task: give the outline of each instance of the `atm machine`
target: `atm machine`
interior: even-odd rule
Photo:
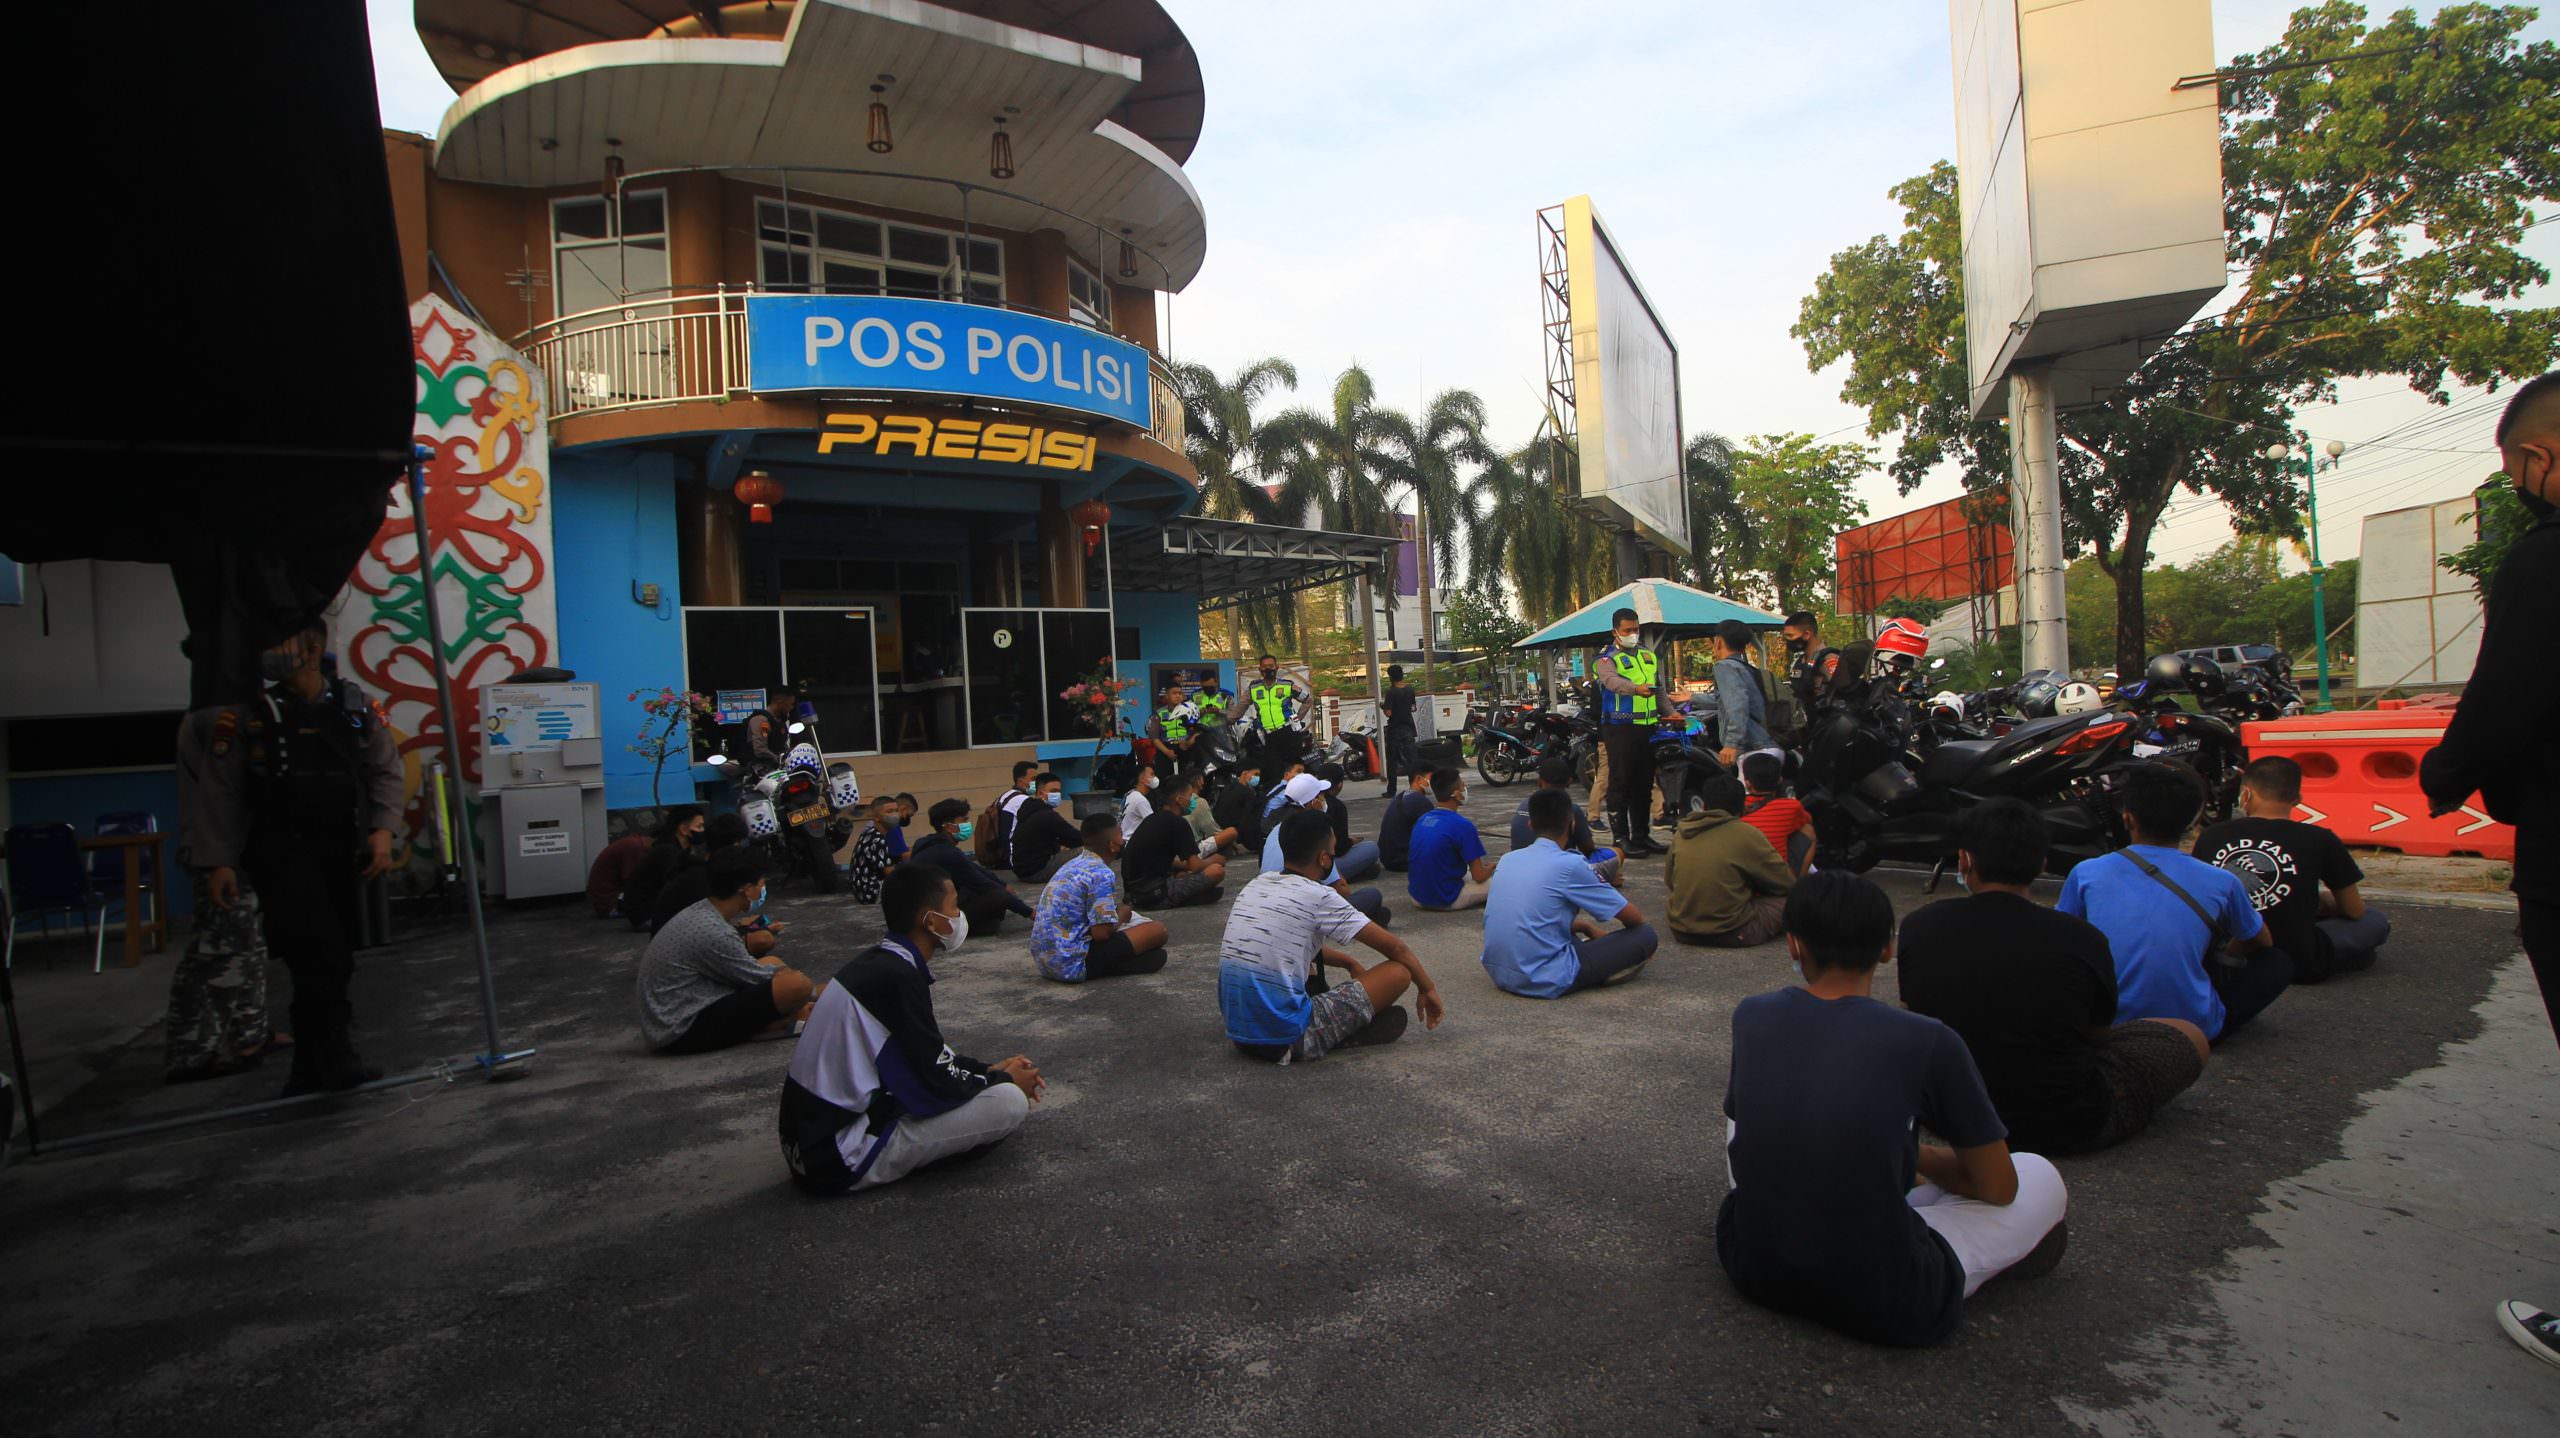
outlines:
[[[528,682],[521,676],[478,688],[482,749],[480,786],[483,889],[492,896],[511,900],[583,892],[589,869],[607,840],[598,684],[569,681]]]

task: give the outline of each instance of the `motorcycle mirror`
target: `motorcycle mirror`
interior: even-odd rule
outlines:
[[[787,732],[792,735],[799,735],[805,733],[807,728],[805,723],[794,721],[788,727]]]
[[[732,763],[731,759],[724,753],[714,753],[705,757],[702,762],[713,767],[722,767]]]

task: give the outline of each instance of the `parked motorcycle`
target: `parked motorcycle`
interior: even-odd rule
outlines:
[[[852,765],[845,763],[826,764],[812,743],[800,743],[789,750],[782,765],[741,786],[740,814],[748,826],[749,840],[765,857],[767,870],[783,877],[805,877],[819,893],[835,893],[841,878],[834,856],[853,836],[860,804],[859,785]]]
[[[1598,748],[1596,730],[1577,705],[1567,703],[1548,708],[1532,704],[1496,711],[1476,737],[1476,769],[1487,784],[1500,788],[1534,774],[1547,757],[1563,757],[1586,785],[1596,768]]]
[[[2193,769],[2204,781],[2208,795],[2202,821],[2211,825],[2234,814],[2247,758],[2225,672],[2215,661],[2169,653],[2153,657],[2142,679],[2118,686],[2110,704],[2143,722],[2131,755],[2138,758],[2175,760]],[[2192,710],[2177,701],[2180,694],[2192,696],[2197,707]]]

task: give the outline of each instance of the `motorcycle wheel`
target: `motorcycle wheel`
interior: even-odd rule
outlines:
[[[1599,752],[1597,744],[1578,742],[1567,754],[1577,782],[1588,791],[1595,786],[1598,774]]]
[[[1497,741],[1478,743],[1475,763],[1479,774],[1487,784],[1496,787],[1505,787],[1519,779],[1521,769],[1518,752],[1511,745]]]
[[[799,865],[808,872],[818,894],[836,893],[842,877],[836,866],[833,851],[827,847],[825,840],[815,825],[797,831],[793,839],[799,850]]]

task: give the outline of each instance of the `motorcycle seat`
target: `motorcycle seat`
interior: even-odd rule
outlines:
[[[1995,751],[2005,746],[2000,739],[1951,740],[1940,743],[1927,757],[1918,779],[1923,786],[1961,788],[1986,767]]]

